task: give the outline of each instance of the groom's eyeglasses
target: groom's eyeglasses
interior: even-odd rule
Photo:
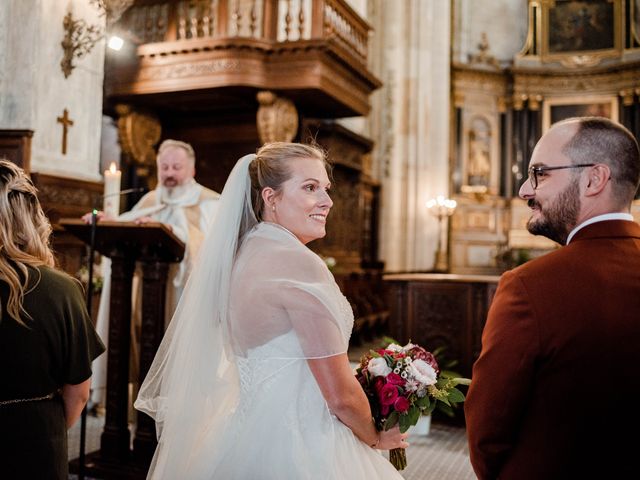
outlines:
[[[539,176],[543,176],[546,171],[565,169],[580,168],[595,166],[596,164],[591,163],[589,164],[581,164],[562,166],[530,166],[528,170],[528,178],[534,190],[538,189]]]

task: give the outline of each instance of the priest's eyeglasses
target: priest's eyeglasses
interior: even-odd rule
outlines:
[[[528,170],[528,178],[534,190],[538,189],[539,176],[544,176],[545,172],[547,171],[564,169],[581,168],[595,166],[596,164],[591,163],[587,164],[581,164],[561,166],[530,166]]]

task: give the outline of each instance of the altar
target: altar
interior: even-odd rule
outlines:
[[[409,341],[419,344],[430,351],[443,346],[442,358],[447,362],[453,360],[458,362],[453,369],[466,377],[471,377],[471,369],[481,350],[481,336],[489,308],[497,287],[500,276],[481,275],[427,274],[390,274],[383,277],[388,288],[391,311],[389,327],[391,336],[400,342],[405,343]]]

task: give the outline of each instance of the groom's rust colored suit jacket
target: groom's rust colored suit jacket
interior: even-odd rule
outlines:
[[[482,336],[482,351],[475,365],[465,407],[471,462],[479,479],[515,479],[520,480],[637,478],[638,470],[629,478],[626,471],[637,467],[640,450],[640,227],[636,222],[610,220],[591,224],[579,230],[569,245],[505,273],[500,280]]]

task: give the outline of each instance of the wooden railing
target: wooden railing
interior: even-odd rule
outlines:
[[[144,0],[130,8],[120,20],[118,27],[132,35],[141,44],[181,41],[182,42],[236,38],[245,38],[280,43],[313,40],[334,40],[362,63],[366,63],[370,26],[343,0],[153,0]]]

